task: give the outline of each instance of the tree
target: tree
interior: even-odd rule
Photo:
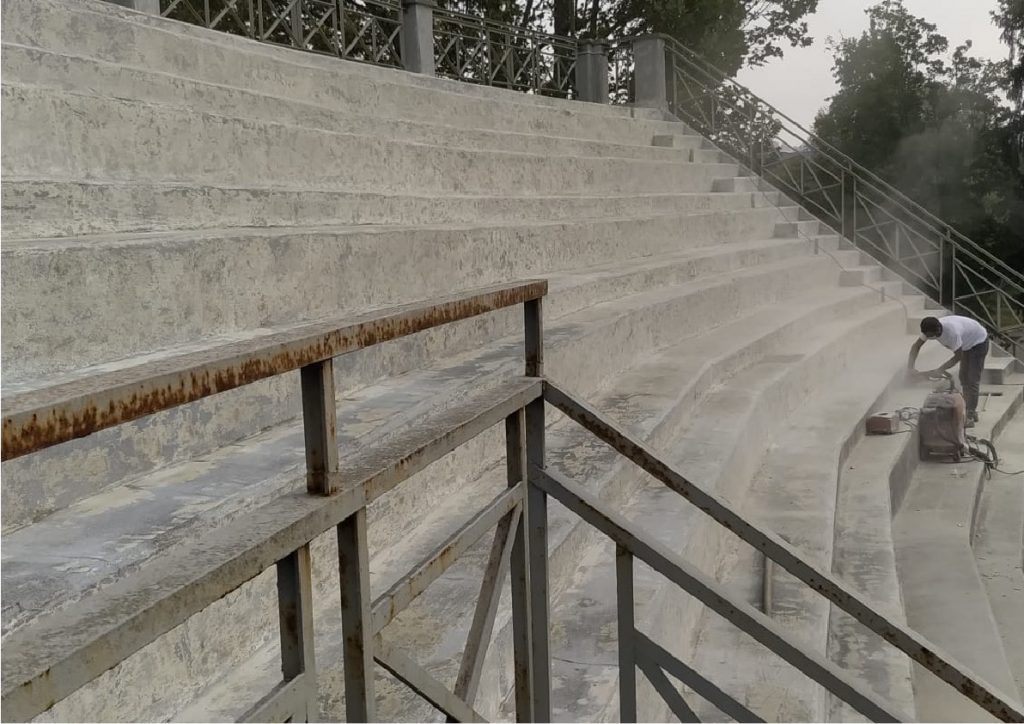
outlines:
[[[886,0],[868,10],[869,29],[860,36],[834,44],[834,73],[839,89],[815,120],[815,129],[820,136],[1017,269],[1024,270],[1024,172],[1019,161],[1020,116],[1001,99],[998,91],[1012,83],[1011,63],[994,63],[971,57],[969,41],[947,57],[948,43],[932,24],[907,12],[901,0]],[[1020,0],[1003,0],[1004,9]]]
[[[578,25],[589,28],[589,34],[601,37],[621,37],[644,33],[663,33],[676,39],[727,73],[733,74],[744,64],[759,65],[774,57],[781,57],[785,43],[795,47],[807,46],[812,43],[804,18],[816,10],[818,0],[596,0],[591,5],[580,8],[589,16]]]
[[[1019,110],[1024,104],[1024,0],[1000,0],[998,10],[992,13],[993,20],[1001,31],[1001,38],[1008,47],[1008,87],[1009,95],[1018,105]]]

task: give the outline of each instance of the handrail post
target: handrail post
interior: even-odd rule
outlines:
[[[374,647],[371,608],[367,532],[367,514],[364,506],[337,525],[343,644],[343,667],[345,690],[346,722],[371,722],[375,720],[374,672]]]
[[[609,102],[608,87],[609,83],[608,46],[607,41],[598,39],[587,39],[581,41],[577,52],[576,77],[576,86],[579,101],[605,104]]]
[[[532,591],[530,582],[528,536],[529,527],[528,504],[524,504],[514,535],[510,559],[511,592],[513,616],[513,655],[515,716],[517,722],[534,722],[533,707],[533,688],[530,601]],[[526,422],[525,409],[520,409],[506,419],[506,461],[508,485],[513,486],[526,478]]]
[[[337,475],[339,468],[336,434],[336,402],[332,358],[301,368],[300,373],[305,440],[307,491],[312,494],[331,495],[337,492]]]
[[[639,37],[633,41],[635,72],[635,102],[637,106],[654,108],[660,110],[668,111],[666,48],[665,36],[651,34]]]
[[[635,602],[634,597],[633,554],[624,546],[616,545],[616,579],[618,654],[620,689],[620,722],[629,723],[638,722],[636,680],[636,635],[634,615]]]
[[[548,564],[547,495],[528,472],[528,486],[525,513],[527,524],[527,548],[529,560],[532,691],[533,695],[533,720],[539,722],[551,722],[550,690],[551,686],[548,624],[549,620]],[[543,377],[543,312],[542,297],[524,303],[525,343],[525,374],[531,377]],[[545,451],[545,404],[542,396],[527,405],[525,414],[526,434],[526,451],[528,471],[534,468],[544,469]]]
[[[408,71],[431,76],[435,74],[433,11],[437,5],[431,0],[402,0],[401,31],[401,57],[403,68]]]

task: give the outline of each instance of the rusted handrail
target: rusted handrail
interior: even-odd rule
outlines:
[[[459,320],[539,299],[547,293],[547,282],[534,280],[519,283],[498,285],[419,303],[410,304],[349,318],[310,323],[257,339],[230,343],[57,384],[5,397],[3,406],[2,461],[10,460],[124,423],[368,347]]]

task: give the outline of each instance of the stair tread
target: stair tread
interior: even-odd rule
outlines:
[[[876,316],[886,312],[875,306],[837,322],[821,323],[791,348],[795,355],[769,355],[732,377],[728,384],[716,390],[702,404],[691,426],[675,438],[671,450],[665,450],[666,459],[685,475],[730,501],[743,499],[745,483],[734,480],[729,472],[733,453],[748,442],[745,420],[755,399],[761,394],[770,394],[791,369],[801,369],[799,358],[822,346],[826,347],[843,338],[850,329],[871,325]],[[568,648],[556,653],[556,672],[560,671],[560,680],[574,683],[563,699],[563,712],[578,699],[588,698],[588,709],[582,713],[574,708],[572,717],[590,720],[600,717],[602,708],[614,705],[610,698],[593,703],[583,689],[609,687],[605,695],[613,693],[618,675],[613,643],[582,633],[611,627],[615,619],[614,575],[609,571],[615,557],[602,554],[583,563],[572,593],[557,604],[559,624],[567,629],[561,640]],[[715,524],[673,492],[653,481],[628,502],[622,512],[636,524],[697,565],[694,560],[695,548],[706,544],[698,527],[703,523],[714,531]],[[661,618],[650,611],[659,595],[671,595],[672,586],[640,565],[636,572],[637,626],[651,636],[649,627]],[[777,426],[798,413],[776,412]],[[670,633],[679,623],[674,619],[660,624]],[[679,655],[679,643],[660,642]],[[693,659],[684,653],[682,659],[693,665]],[[729,661],[733,667],[741,665],[738,659]],[[708,669],[694,666],[704,674]],[[640,719],[649,720],[649,712]]]
[[[970,545],[970,534],[984,468],[979,462],[964,462],[952,465],[928,461],[919,464],[908,487],[905,499],[893,523],[898,568],[908,624],[1008,696],[1015,688],[1008,666],[1006,655]],[[992,717],[919,666],[914,664],[915,693],[919,716],[926,721],[990,721]],[[1004,396],[994,398],[973,432],[978,437],[991,439],[993,430],[1022,393],[1017,389],[1003,388]],[[995,387],[983,385],[982,390]]]
[[[99,591],[72,610],[52,610],[7,637],[3,643],[8,652],[3,658],[5,695],[19,686],[26,678],[48,674],[53,666],[77,655],[98,638],[111,635],[117,624],[127,624],[143,611],[161,609],[157,604],[170,595],[182,602],[212,594],[204,590],[203,577],[218,571],[223,575],[243,576],[248,566],[236,563],[245,556],[271,564],[281,556],[261,551],[287,545],[288,531],[303,520],[327,530],[316,514],[330,516],[330,511],[358,505],[359,501],[343,494],[331,497],[309,496],[302,491],[277,497],[254,510],[235,526],[223,525],[205,537],[196,537],[168,551],[149,565]],[[426,418],[430,422],[404,434],[380,438],[377,445],[365,445],[341,461],[343,478],[360,482],[405,459],[437,435],[473,419],[482,410],[540,389],[538,379],[512,378],[488,388],[475,390],[463,401]],[[172,618],[188,618],[179,612],[165,611],[171,620],[152,623],[169,631],[175,624]],[[127,632],[128,639],[136,641],[136,632]]]
[[[700,338],[700,344],[682,343],[617,376],[614,388],[599,396],[598,406],[634,434],[648,440],[651,428],[664,414],[663,410],[691,398],[696,375],[709,360],[727,353],[727,346],[742,347],[759,332],[771,336],[766,326],[782,323],[791,314],[808,313],[821,305],[827,297],[843,297],[849,290],[830,290],[825,294],[785,303],[723,326]],[[417,601],[407,623],[401,615],[385,632],[400,639],[414,634],[422,664],[441,678],[449,674],[460,640],[453,630],[467,627],[472,601],[467,589],[478,585],[471,563],[464,561],[431,586],[429,602]],[[557,430],[548,435],[549,464],[563,471],[608,470],[603,453],[601,459],[591,459],[601,446],[570,444],[567,440],[587,439],[571,427],[573,434],[568,438]],[[487,496],[487,486],[476,483],[461,490],[463,498],[452,506],[457,511],[436,511],[424,528],[436,531],[449,530],[454,523],[437,520],[466,513],[457,509],[481,503]],[[554,503],[549,513],[549,545],[554,546],[565,537],[567,513]],[[447,628],[415,634],[424,615],[421,610],[430,610],[429,620],[450,622]],[[770,364],[764,368],[763,384],[767,385],[786,365]],[[402,569],[395,559],[415,560],[416,556],[408,550],[402,553],[389,552],[393,568]],[[422,711],[387,710],[390,718],[423,717]],[[380,584],[385,587],[399,571],[385,573],[378,568]],[[429,550],[436,542],[424,539],[417,544],[417,552]],[[189,717],[212,715],[199,706],[190,709]],[[260,659],[268,663],[266,675],[273,675],[272,656],[265,655]],[[717,404],[701,405],[704,414],[713,415]],[[230,682],[218,687],[218,691],[239,685],[232,676]],[[479,552],[475,562],[481,565],[485,550]],[[499,481],[504,471],[493,471]],[[337,628],[327,623],[326,632]],[[676,381],[674,385],[665,384],[670,378]],[[328,638],[327,651],[333,650]],[[334,616],[333,607],[327,615]]]
[[[143,92],[153,99],[161,98],[152,86],[161,83],[172,83],[176,93],[190,92],[198,96],[199,102],[210,103],[212,99],[204,97],[203,93],[227,92],[242,96],[231,101],[237,113],[246,113],[244,103],[247,98],[258,102],[265,99],[287,105],[286,111],[297,116],[303,126],[316,127],[310,114],[333,114],[335,122],[370,128],[375,123],[379,132],[390,135],[393,131],[423,129],[446,133],[457,138],[460,134],[475,133],[505,141],[512,145],[539,137],[604,147],[611,151],[639,153],[653,157],[662,154],[668,157],[685,156],[691,148],[700,146],[701,137],[694,134],[677,134],[691,140],[686,148],[671,148],[652,146],[648,137],[642,142],[627,143],[570,136],[495,130],[484,127],[468,127],[419,119],[375,117],[343,105],[337,106],[285,97],[265,90],[256,90],[165,73],[154,69],[129,68],[104,60],[13,43],[4,43],[4,49],[22,53],[31,58],[33,63],[39,64],[52,58],[76,63],[75,73],[82,73],[81,64],[94,65],[110,73],[115,73],[120,93],[123,97],[126,75],[137,76],[140,87],[133,87],[136,93]],[[20,81],[15,73],[7,73],[3,85],[75,91],[84,95],[98,95],[97,86],[70,86],[61,78],[50,76]],[[139,95],[132,95],[133,100],[147,100]],[[185,82],[192,85],[186,90],[181,87]],[[245,117],[256,118],[260,117],[249,113]],[[307,110],[305,115],[295,111]]]
[[[127,232],[41,239],[22,239],[4,243],[3,250],[5,254],[41,251],[87,249],[91,246],[125,247],[154,244],[178,244],[229,237],[273,238],[281,236],[326,233],[334,235],[357,234],[386,234],[403,231],[433,231],[450,232],[483,231],[495,229],[578,226],[584,224],[604,224],[641,219],[659,219],[709,217],[747,213],[759,213],[770,214],[776,211],[776,207],[759,207],[740,210],[721,210],[651,214],[638,217],[609,217],[581,222],[569,219],[561,220],[522,220],[515,222],[472,224],[468,223],[387,224],[347,224],[261,228],[257,227],[207,228],[192,230]]]
[[[1020,696],[1024,691],[1024,561],[1024,488],[1019,475],[1011,477],[994,470],[983,490],[973,547],[977,564],[1004,646],[1006,656]],[[1024,413],[1019,408],[996,442],[1000,457],[1000,469],[1010,472],[1024,470]]]
[[[176,539],[199,519],[242,513],[244,509],[295,487],[300,479],[303,460],[301,431],[293,422],[268,431],[251,439],[108,489],[4,537],[5,586],[25,603],[71,593],[75,579],[97,582],[114,566],[145,557],[161,547],[160,535],[173,534]],[[415,424],[416,417],[437,406],[444,407],[473,385],[516,368],[520,341],[517,336],[443,361],[440,365],[351,392],[340,405],[339,437],[344,450],[365,435],[373,436],[387,430]],[[588,327],[679,295],[715,285],[729,285],[737,279],[803,262],[797,260],[708,276],[683,284],[631,294],[617,302],[594,305],[551,326],[545,331],[550,347]],[[246,501],[242,509],[224,507],[226,500]],[[64,571],[72,560],[77,561],[81,571]],[[43,575],[43,567],[52,568],[52,575]],[[139,528],[140,522],[147,527],[144,535]]]

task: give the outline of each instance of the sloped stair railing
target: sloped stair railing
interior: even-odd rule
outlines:
[[[376,662],[453,721],[482,721],[474,705],[506,575],[511,579],[514,701],[517,721],[551,721],[547,504],[553,498],[615,542],[621,721],[637,721],[636,668],[641,669],[672,711],[684,722],[696,717],[670,676],[739,721],[758,721],[756,714],[635,628],[632,564],[640,560],[872,720],[897,721],[900,712],[819,653],[806,648],[776,624],[562,474],[545,466],[545,404],[550,404],[977,704],[1005,721],[1024,721],[1021,707],[907,628],[884,617],[844,584],[810,564],[778,536],[752,525],[724,502],[684,476],[600,414],[544,378],[542,301],[548,283],[534,281],[495,287],[341,320],[300,325],[254,341],[230,343],[5,397],[2,460],[25,456],[95,432],[291,371],[300,370],[305,451],[305,490],[287,494],[141,565],[137,571],[70,606],[44,614],[7,635],[2,656],[2,708],[6,721],[29,721],[272,566],[276,568],[282,679],[243,714],[246,721],[308,721],[320,717],[313,626],[312,541],[333,528],[337,534],[346,720],[375,721],[374,666]],[[519,304],[523,305],[525,374],[475,393],[379,446],[338,454],[333,358],[394,339]],[[366,507],[417,473],[504,420],[506,436],[507,487],[383,593],[371,598]],[[388,624],[493,528],[495,533],[453,691],[385,637]]]
[[[1010,266],[860,164],[722,72],[683,45],[665,37],[668,104],[671,112],[808,210],[917,289],[954,313],[975,317],[1014,356],[1024,361],[1024,274]]]

